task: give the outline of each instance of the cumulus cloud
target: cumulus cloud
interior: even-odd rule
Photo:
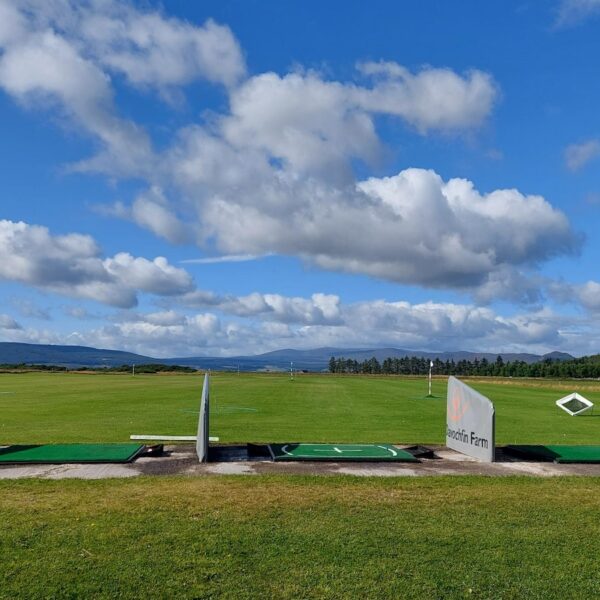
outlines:
[[[236,342],[235,330],[239,327],[235,325],[228,326],[223,325],[218,317],[210,313],[176,317],[167,313],[153,313],[146,315],[134,314],[127,318],[123,317],[118,322],[95,329],[75,333],[70,336],[71,343],[91,344],[98,347],[121,348],[153,356],[162,357],[178,355],[186,357],[195,354],[206,354],[210,351],[221,352],[219,348],[231,348]]]
[[[110,72],[121,74],[133,85],[165,89],[183,86],[201,78],[230,87],[246,74],[245,62],[239,45],[229,28],[210,19],[199,25],[166,15],[158,10],[137,6],[130,1],[104,0],[61,0],[57,2],[42,0],[18,0],[10,6],[8,2],[2,9],[7,25],[0,30],[0,41],[17,37],[11,30],[19,34],[54,30],[74,45],[81,54]]]
[[[0,319],[3,340],[79,344],[128,350],[157,356],[228,355],[259,353],[287,347],[306,349],[325,346],[346,347],[386,347],[438,351],[459,349],[494,352],[544,352],[557,349],[578,353],[591,352],[600,340],[600,326],[586,315],[564,316],[544,308],[513,314],[500,314],[491,307],[468,304],[437,302],[416,303],[380,300],[344,303],[337,296],[317,293],[305,298],[259,293],[242,296],[224,296],[196,290],[171,299],[180,309],[169,308],[148,312],[123,310],[107,317],[107,322],[94,328],[59,334],[30,328],[24,330],[10,318]],[[577,301],[588,302],[589,310],[599,310],[600,283],[590,282],[577,290]],[[562,291],[574,301],[574,290],[564,287]]]
[[[481,348],[507,347],[513,344],[560,344],[560,337],[556,321],[549,320],[549,314],[543,311],[530,314],[508,317],[500,316],[491,309],[472,305],[430,302],[412,305],[406,302],[388,302],[380,301],[360,303],[349,307],[345,315],[347,322],[360,324],[357,330],[378,332],[383,336],[387,330],[387,341],[392,344],[401,345],[410,340],[411,347],[456,349],[457,344]]]
[[[552,282],[549,286],[549,293],[557,302],[578,304],[591,313],[600,313],[600,283],[594,280],[590,280],[582,284],[573,284],[562,281],[558,281]]]
[[[312,71],[248,75],[240,47],[229,29],[212,21],[197,25],[165,16],[160,12],[110,0],[88,2],[27,0],[12,3],[0,1],[0,87],[21,102],[38,106],[54,103],[69,120],[81,126],[102,145],[99,154],[78,164],[79,169],[104,171],[114,176],[143,178],[149,187],[131,203],[114,204],[107,212],[129,219],[174,244],[194,241],[213,252],[230,256],[293,255],[326,269],[364,274],[401,283],[472,290],[484,302],[513,292],[518,279],[520,297],[531,301],[537,292],[524,284],[522,272],[557,255],[577,251],[579,241],[564,215],[542,198],[510,189],[479,193],[472,182],[461,179],[444,180],[433,171],[408,168],[395,175],[357,181],[356,162],[374,163],[384,150],[376,130],[377,115],[395,116],[418,134],[470,130],[481,126],[491,114],[500,92],[492,76],[476,68],[461,74],[447,68],[426,66],[414,71],[396,62],[359,62],[357,79],[337,82]],[[44,283],[44,274],[18,275],[46,288],[126,307],[135,302],[135,289],[160,294],[185,287],[185,278],[159,259],[147,261],[124,254],[103,260],[92,240],[78,238],[77,269],[65,268],[52,285]],[[186,85],[200,78],[224,86],[229,102],[229,112],[212,115],[206,124],[184,127],[158,152],[147,132],[135,122],[119,117],[115,104],[114,82],[173,97]],[[310,307],[277,307],[279,300],[261,295],[262,310],[285,321],[285,314],[314,310]],[[236,299],[237,310],[250,310]],[[130,287],[121,284],[126,272]],[[253,307],[256,298],[245,301]]]
[[[297,170],[327,174],[333,166],[340,169],[352,155],[367,161],[374,161],[380,149],[372,118],[349,98],[354,87],[335,82],[324,81],[316,74],[291,74],[281,77],[274,73],[266,73],[251,78],[231,94],[231,114],[225,118],[222,125],[224,137],[236,147],[248,147],[266,151],[271,155],[281,159]]]
[[[254,340],[245,339],[246,346],[239,346],[238,352],[263,351],[284,347],[310,348],[321,346],[355,347],[376,346],[391,346],[416,349],[442,350],[464,348],[484,351],[538,349],[560,347],[567,343],[561,328],[568,320],[544,309],[537,309],[524,314],[505,316],[499,314],[491,308],[470,304],[441,303],[429,302],[413,304],[403,301],[392,302],[380,300],[344,304],[337,296],[314,294],[309,298],[296,298],[257,293],[241,297],[212,295],[205,292],[193,292],[179,299],[180,304],[188,308],[209,309],[225,315],[243,318],[243,325],[236,324],[235,332],[257,331]]]
[[[544,352],[550,349],[563,348],[573,350],[574,335],[564,330],[566,324],[572,330],[582,325],[573,319],[569,320],[544,310],[522,315],[502,316],[490,309],[469,305],[430,302],[419,304],[404,302],[371,301],[338,306],[338,323],[295,323],[270,320],[267,315],[256,319],[228,319],[213,313],[183,314],[171,310],[154,313],[123,312],[109,324],[91,330],[74,332],[60,338],[67,342],[122,349],[159,356],[230,355],[259,353],[287,347],[310,348],[323,346],[354,347],[384,346],[437,351],[463,349],[483,351],[523,351]],[[34,329],[10,334],[14,337],[34,339]],[[600,339],[598,332],[590,332],[589,339]]]
[[[128,253],[117,253],[114,257],[104,259],[101,264],[111,276],[117,281],[125,283],[135,289],[153,294],[166,296],[180,294],[194,287],[190,276],[185,270],[170,265],[165,257],[160,257],[150,260],[140,257],[134,257]]]
[[[331,174],[332,167],[341,168],[352,156],[372,163],[382,151],[373,120],[373,114],[387,114],[400,117],[422,133],[432,130],[457,130],[477,127],[489,116],[498,93],[492,77],[480,71],[472,71],[463,77],[449,69],[425,68],[415,74],[397,63],[366,63],[359,66],[362,73],[375,79],[371,87],[325,80],[317,72],[293,73],[283,76],[270,72],[250,78],[230,95],[231,114],[223,118],[222,127],[224,138],[235,147],[249,147],[264,150],[302,172],[316,172],[322,175]]]
[[[114,104],[111,74],[122,74],[131,85],[157,88],[166,96],[173,94],[176,88],[200,78],[232,86],[246,71],[238,44],[228,28],[209,20],[201,27],[154,12],[139,9],[130,4],[108,0],[100,2],[47,2],[43,0],[21,0],[15,3],[0,2],[0,88],[25,104],[45,107],[54,104],[69,119],[85,130],[102,144],[99,154],[74,166],[80,170],[108,171],[112,174],[142,176],[151,179],[156,171],[156,162],[150,138],[142,128],[130,120],[118,118]]]
[[[356,94],[361,106],[370,111],[400,116],[422,133],[432,129],[445,130],[466,129],[480,126],[489,115],[498,96],[498,89],[492,77],[488,74],[478,70],[472,70],[462,76],[450,69],[426,67],[413,74],[406,68],[394,62],[368,62],[359,64],[359,68],[362,73],[376,79],[372,89],[368,90],[357,89]]]
[[[67,118],[83,128],[101,142],[103,151],[90,162],[81,163],[81,167],[94,165],[98,168],[109,168],[118,173],[147,173],[146,166],[152,162],[151,144],[148,137],[142,129],[133,123],[119,118],[115,115],[109,79],[99,67],[81,55],[73,44],[50,29],[30,32],[16,39],[9,38],[0,57],[0,87],[25,105],[40,106],[55,105]]]
[[[248,253],[252,254],[275,253],[300,256],[326,269],[365,274],[398,282],[436,287],[467,288],[483,285],[497,274],[519,266],[533,266],[556,255],[576,251],[580,243],[564,214],[553,208],[543,197],[525,195],[514,189],[498,190],[483,194],[476,190],[472,182],[462,179],[444,180],[432,170],[407,169],[392,177],[372,178],[352,186],[338,187],[316,179],[300,180],[280,172],[261,179],[255,171],[254,184],[245,195],[214,189],[205,173],[188,171],[181,182],[193,193],[194,188],[208,190],[207,195],[200,195],[195,202],[206,236],[214,239],[220,251],[233,254]],[[235,175],[243,181],[247,176],[243,167]]]
[[[142,227],[150,230],[158,236],[163,238],[172,243],[177,244],[185,243],[191,240],[191,232],[187,226],[174,214],[169,209],[168,204],[161,190],[154,188],[146,194],[139,195],[134,202],[131,208],[131,216],[132,220]]]
[[[574,144],[567,146],[564,153],[566,166],[570,171],[574,172],[579,170],[586,166],[591,161],[600,156],[600,141],[596,139],[594,139],[578,144]]]
[[[502,300],[525,305],[541,304],[544,299],[544,292],[547,282],[537,274],[525,273],[510,267],[499,269],[489,274],[484,283],[474,289],[473,294],[476,301],[481,304],[488,304],[498,300]]]
[[[91,299],[114,306],[129,307],[136,305],[138,291],[161,295],[176,295],[190,291],[195,287],[187,271],[171,266],[163,256],[150,260],[121,252],[113,257],[102,258],[100,248],[90,236],[78,234],[54,236],[45,227],[3,220],[0,223],[0,279],[18,282],[65,295]]]
[[[123,219],[132,221],[142,228],[148,230],[173,244],[183,244],[193,240],[193,228],[182,221],[173,211],[161,188],[153,186],[136,197],[133,203],[129,206],[120,201],[109,204],[99,204],[93,206],[93,210],[101,215]]]
[[[115,2],[97,6],[92,10],[82,11],[81,28],[77,33],[89,44],[96,59],[109,69],[124,74],[132,84],[139,86],[154,86],[163,90],[188,84],[197,79],[203,79],[228,86],[234,85],[245,73],[245,64],[239,45],[228,27],[218,24],[210,19],[203,25],[197,26],[175,18],[167,18],[156,12],[144,12],[129,5]]]
[[[340,299],[337,295],[315,293],[309,298],[283,296],[279,294],[264,294],[256,292],[245,296],[238,296],[228,295],[222,296],[199,290],[195,290],[176,299],[184,306],[195,308],[211,307],[232,315],[243,317],[258,317],[283,323],[320,324],[341,324]]]

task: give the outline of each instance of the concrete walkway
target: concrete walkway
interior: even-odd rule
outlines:
[[[344,475],[390,477],[453,475],[473,475],[492,476],[523,475],[549,477],[570,475],[589,476],[600,476],[600,464],[561,464],[517,461],[498,452],[498,463],[482,463],[443,447],[435,448],[436,459],[422,459],[420,463],[368,463],[274,462],[268,459],[249,459],[244,447],[232,447],[219,451],[219,461],[200,465],[192,445],[165,446],[165,455],[158,457],[142,457],[129,464],[79,464],[57,465],[0,465],[0,479],[40,478],[49,479],[65,479],[70,478],[95,479],[136,477],[142,475],[180,475],[193,476],[283,474],[314,475]]]

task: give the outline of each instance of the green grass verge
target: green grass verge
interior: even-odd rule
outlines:
[[[332,598],[520,598],[600,598],[600,523],[598,516],[599,478],[433,478],[267,477],[257,476],[84,481],[23,480],[0,483],[0,556],[0,598],[230,598],[241,599]]]
[[[211,433],[225,442],[288,442],[293,441],[355,443],[444,443],[446,380],[433,380],[434,398],[426,398],[427,384],[425,379],[391,377],[300,375],[292,382],[287,375],[241,374],[217,374],[212,377]],[[0,374],[0,443],[124,442],[133,433],[192,435],[196,433],[202,377],[198,375],[115,375],[29,373],[25,374]],[[497,413],[497,443],[546,444],[595,444],[600,440],[600,386],[597,382],[561,381],[477,380],[471,384],[494,401]],[[553,403],[569,391],[579,391],[599,406],[597,413],[571,417]]]

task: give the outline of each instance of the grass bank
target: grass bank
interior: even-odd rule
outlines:
[[[346,477],[266,477],[256,476],[85,481],[65,480],[59,482],[26,480],[0,482],[0,552],[0,598],[274,598],[582,598],[600,597],[600,522],[598,518],[600,478],[566,478],[547,480],[524,478],[361,479]]]

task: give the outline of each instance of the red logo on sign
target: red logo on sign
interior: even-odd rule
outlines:
[[[451,401],[450,405],[448,407],[447,415],[449,420],[454,421],[459,421],[465,414],[468,411],[469,407],[467,403],[461,401],[461,398],[457,396],[454,396]]]

